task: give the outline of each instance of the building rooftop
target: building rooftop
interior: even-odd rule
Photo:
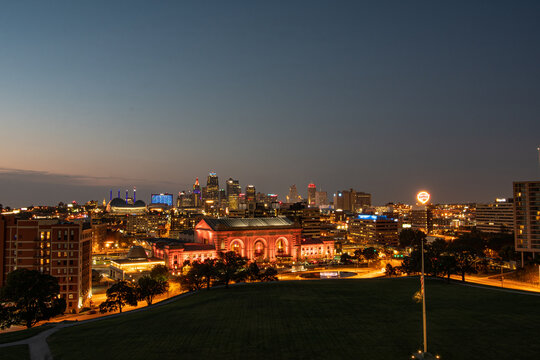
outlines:
[[[170,249],[182,249],[186,252],[193,251],[211,251],[216,250],[215,246],[210,244],[190,243],[188,243],[168,242],[170,243],[157,244],[158,249],[159,248],[167,247]]]
[[[204,218],[203,221],[214,230],[230,230],[253,229],[276,228],[297,228],[298,226],[290,220],[284,217],[270,217],[268,218]]]

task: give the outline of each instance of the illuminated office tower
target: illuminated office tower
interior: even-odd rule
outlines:
[[[206,195],[205,199],[208,200],[219,200],[219,182],[217,174],[213,172],[210,172],[207,178]]]
[[[540,181],[513,182],[514,208],[514,223],[515,245],[516,251],[521,252],[522,256],[522,265],[524,258],[524,253],[531,253],[533,258],[538,255],[535,254],[540,252]]]
[[[256,205],[256,190],[254,185],[247,185],[246,188],[246,194],[245,192],[246,199],[247,209],[250,216],[253,216],[255,211]]]
[[[411,226],[413,229],[422,231],[427,234],[431,233],[433,229],[433,224],[432,205],[428,204],[424,205],[413,205],[410,215]]]
[[[501,232],[506,233],[512,233],[514,226],[514,218],[513,199],[498,198],[495,202],[486,204],[477,204],[476,209],[476,229],[485,232],[497,233]]]
[[[227,188],[226,186],[227,197],[229,208],[229,209],[233,210],[237,210],[239,207],[239,196],[241,192],[241,188],[238,180],[235,180],[231,178],[230,177],[227,181]]]
[[[308,206],[310,207],[314,207],[316,204],[316,185],[312,183],[311,182],[308,186]]]
[[[328,205],[328,199],[327,192],[325,191],[317,191],[315,195],[315,205],[318,206],[323,206]]]
[[[196,180],[193,186],[193,206],[197,208],[201,207],[202,203],[201,193],[201,189],[198,178],[196,178]]]
[[[289,192],[289,193],[286,200],[287,200],[288,203],[293,203],[301,201],[301,197],[298,194],[297,189],[295,184],[294,184],[290,187]]]
[[[367,208],[371,206],[371,194],[363,192],[358,192],[352,189],[346,191],[338,191],[334,196],[334,209],[339,210],[353,212],[360,212]]]
[[[254,185],[247,185],[246,188],[246,202],[255,202],[256,200],[256,189]]]

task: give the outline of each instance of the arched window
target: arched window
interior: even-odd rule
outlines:
[[[276,254],[279,255],[287,255],[288,251],[287,250],[287,244],[285,239],[281,238],[279,238],[276,242]]]
[[[232,252],[233,250],[236,254],[241,255],[241,246],[239,242],[235,242],[232,247]]]

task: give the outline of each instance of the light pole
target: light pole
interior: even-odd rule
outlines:
[[[501,260],[501,287],[504,287],[504,282],[503,284],[504,279],[503,272],[503,263]]]
[[[424,349],[424,353],[427,353],[427,337],[426,316],[426,297],[425,293],[424,268],[424,245],[423,247],[424,240],[421,240],[422,264],[421,262],[422,267],[421,271],[421,288],[422,296],[423,318],[423,333]]]
[[[421,283],[422,303],[423,325],[423,339],[424,347],[423,351],[420,350],[416,353],[412,355],[411,359],[424,359],[422,360],[440,359],[439,355],[434,356],[428,352],[427,341],[427,323],[426,306],[425,283],[425,278],[424,255],[424,238],[421,241]],[[430,198],[430,194],[426,191],[422,191],[417,194],[417,200],[423,205],[427,204]]]
[[[433,355],[427,352],[427,326],[426,322],[427,318],[426,313],[425,285],[424,253],[424,248],[423,243],[423,239],[421,242],[421,250],[422,254],[421,259],[421,291],[422,295],[423,329],[423,334],[424,350],[420,350],[416,353],[412,354],[411,358],[420,360],[433,360],[440,359],[440,356],[438,355],[433,356]]]

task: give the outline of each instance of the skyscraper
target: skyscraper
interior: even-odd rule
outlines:
[[[210,172],[207,178],[206,195],[206,199],[209,200],[219,200],[219,182],[217,174],[213,172]]]
[[[521,252],[522,256],[522,265],[524,258],[524,252],[532,253],[533,259],[540,250],[540,181],[513,182],[514,206],[514,223],[515,245],[516,251]]]
[[[227,181],[227,185],[226,190],[229,209],[233,210],[237,210],[239,207],[239,195],[241,192],[241,188],[238,180],[235,180],[231,178],[230,177]]]
[[[338,191],[334,196],[334,208],[337,210],[356,212],[360,212],[364,209],[371,206],[371,194],[362,192],[358,192],[352,189],[346,191]]]
[[[254,185],[247,185],[246,188],[246,202],[255,202],[256,200],[256,189]]]
[[[314,183],[310,183],[308,186],[308,206],[310,207],[314,207],[316,204],[316,186]]]
[[[250,216],[254,216],[254,214],[256,206],[256,190],[254,185],[247,185],[246,188],[246,199],[247,209]]]
[[[297,189],[295,184],[294,184],[290,187],[289,192],[289,193],[286,200],[287,200],[288,203],[294,203],[300,201],[301,201],[301,197],[298,194]]]
[[[201,207],[202,203],[201,194],[201,190],[198,178],[196,178],[196,180],[193,186],[193,206],[197,208]]]
[[[328,205],[328,199],[327,192],[325,191],[317,191],[315,195],[315,205],[318,206],[323,206]]]

